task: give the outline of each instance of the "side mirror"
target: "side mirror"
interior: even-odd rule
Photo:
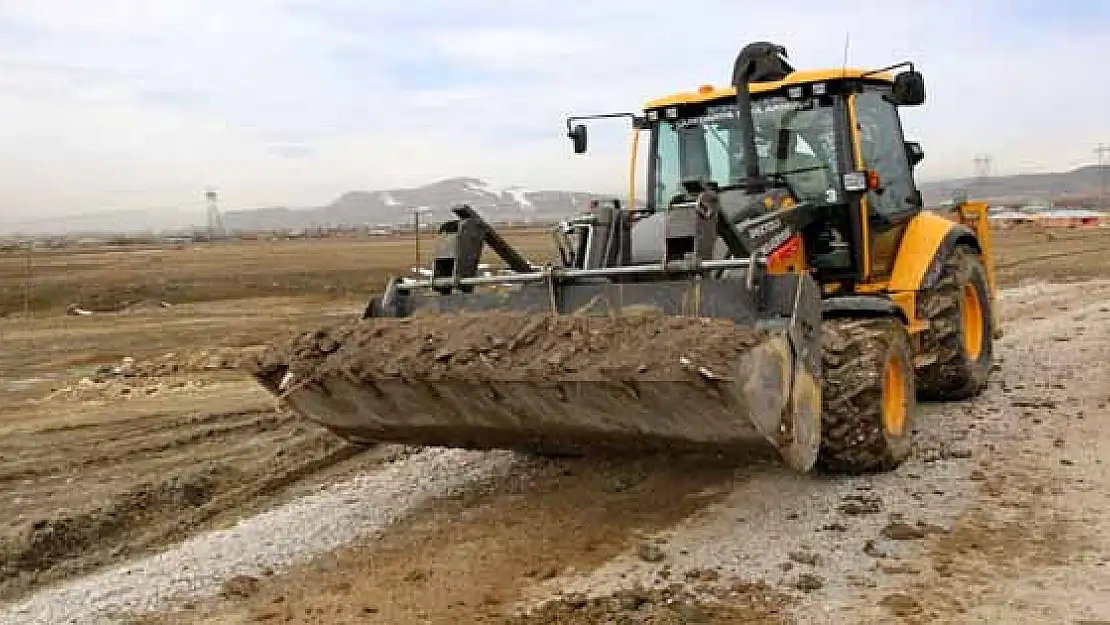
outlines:
[[[915,167],[924,157],[924,153],[920,143],[914,142],[905,142],[904,144],[907,157],[911,168]]]
[[[587,130],[585,126],[581,124],[577,124],[566,135],[572,140],[574,153],[581,154],[585,152],[587,147]]]
[[[902,106],[915,106],[923,104],[926,98],[924,79],[921,73],[915,70],[908,70],[897,75],[894,80],[890,99],[897,105]]]

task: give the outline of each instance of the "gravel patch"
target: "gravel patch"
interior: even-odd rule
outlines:
[[[1090,384],[1087,345],[1076,346],[1077,355],[1060,349],[1060,339],[1079,334],[1091,342],[1101,321],[1093,321],[1107,306],[1105,283],[1046,288],[1019,287],[1002,293],[1009,306],[1003,309],[1007,335],[996,344],[996,369],[992,384],[978,400],[922,405],[914,456],[893,472],[855,477],[798,475],[774,463],[738,469],[733,492],[717,505],[650,539],[658,555],[648,561],[635,553],[624,554],[587,575],[558,577],[534,589],[518,608],[536,607],[558,595],[605,596],[633,586],[662,589],[692,571],[714,571],[721,584],[759,581],[809,597],[795,615],[802,622],[836,622],[836,614],[854,604],[861,589],[873,588],[878,578],[916,576],[914,561],[928,535],[948,532],[974,498],[986,464],[998,450],[1020,448],[1042,405],[1024,409],[1025,401],[1055,401],[1048,407],[1057,419],[1074,407],[1061,390],[1067,383]],[[1031,312],[1044,312],[1044,316],[1025,316]]]
[[[513,468],[517,456],[510,452],[479,452],[431,448],[394,462],[374,472],[364,474],[242,522],[229,529],[197,535],[176,548],[38,593],[22,602],[0,609],[0,623],[22,624],[106,622],[112,615],[151,610],[168,600],[184,600],[213,593],[225,580],[242,575],[254,576],[281,569],[299,559],[340,547],[359,537],[377,534],[430,500],[473,489]]]

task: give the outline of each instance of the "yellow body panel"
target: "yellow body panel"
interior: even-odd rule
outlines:
[[[926,272],[943,240],[955,223],[939,215],[929,212],[921,212],[912,219],[907,227],[898,251],[888,285],[889,289],[894,291],[915,290],[920,288]]]
[[[957,207],[957,215],[960,222],[969,227],[975,232],[980,245],[984,252],[983,259],[988,279],[988,286],[993,300],[997,292],[997,286],[993,250],[988,217],[989,205],[984,202],[964,202]]]
[[[992,322],[994,339],[1002,338],[1003,334],[1002,325],[1000,321],[1000,309],[997,299],[997,292],[998,288],[991,235],[988,216],[989,205],[984,202],[965,202],[956,207],[956,219],[973,230],[983,251],[983,260],[987,275],[993,324]]]
[[[925,276],[943,241],[956,222],[931,212],[921,212],[913,218],[907,226],[898,251],[890,278],[886,283],[872,285],[873,289],[886,291],[896,303],[902,308],[910,322],[908,330],[912,333],[916,333],[927,328],[927,324],[916,315],[916,295],[922,286]]]
[[[893,75],[887,72],[869,73],[873,70],[859,69],[822,69],[816,70],[795,71],[780,81],[756,82],[750,83],[750,91],[754,94],[770,92],[789,86],[842,79],[860,79],[867,73],[866,79],[889,83],[893,81]],[[645,106],[646,110],[675,105],[706,102],[729,97],[735,97],[736,89],[731,86],[713,87],[705,91],[681,92],[651,100]]]

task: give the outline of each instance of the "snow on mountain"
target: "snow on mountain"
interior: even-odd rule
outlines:
[[[414,209],[426,209],[427,214],[420,216],[423,221],[439,221],[454,218],[449,209],[460,204],[467,204],[491,221],[554,220],[579,212],[595,197],[606,201],[607,196],[587,192],[556,190],[531,190],[519,185],[496,185],[478,178],[458,177],[438,181],[418,187],[373,191],[353,191],[345,193],[326,206],[306,209],[266,209],[226,212],[224,222],[232,229],[302,228],[324,226],[351,226],[412,223]]]

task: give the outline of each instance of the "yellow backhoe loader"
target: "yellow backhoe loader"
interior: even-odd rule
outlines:
[[[913,175],[923,149],[904,139],[899,109],[925,103],[924,79],[909,62],[878,69],[794,70],[782,46],[758,41],[739,51],[728,86],[703,86],[650,101],[640,111],[568,118],[566,131],[576,153],[587,151],[586,119],[626,117],[634,128],[629,202],[608,201],[556,228],[558,263],[538,267],[523,257],[468,205],[453,209],[457,218],[442,225],[428,280],[392,279],[356,322],[302,336],[268,350],[253,371],[260,383],[300,414],[351,440],[475,448],[573,449],[577,452],[694,448],[725,450],[770,443],[790,468],[853,472],[891,470],[910,454],[918,399],[963,400],[980,394],[991,370],[992,343],[1000,334],[986,205],[962,202],[948,216],[925,209]],[[501,257],[510,274],[477,276],[478,259],[486,246]],[[641,135],[646,135],[647,197],[638,202],[634,195]]]

